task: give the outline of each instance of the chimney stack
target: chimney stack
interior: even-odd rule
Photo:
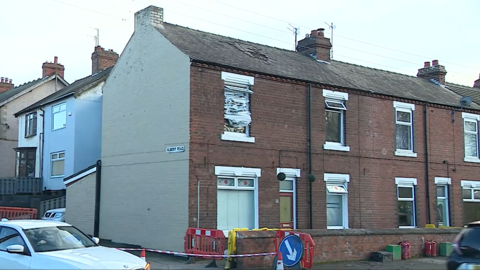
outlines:
[[[332,45],[329,38],[325,38],[324,33],[325,28],[319,28],[311,31],[310,35],[299,41],[296,50],[301,53],[315,58],[318,60],[329,62],[331,61],[331,57],[330,52]]]
[[[91,58],[92,62],[92,74],[94,74],[102,71],[110,67],[115,65],[119,57],[118,53],[117,53],[110,49],[111,50],[106,50],[100,46],[96,46],[93,53],[92,54]]]
[[[474,82],[474,86],[472,87],[476,88],[480,88],[480,76],[479,74],[479,79],[478,79]]]
[[[418,70],[417,77],[423,78],[428,80],[432,79],[436,80],[440,84],[444,86],[446,82],[445,77],[447,73],[444,66],[440,65],[439,66],[438,60],[434,60],[433,59],[431,67],[429,62],[424,62],[424,67]]]
[[[64,76],[64,70],[65,70],[64,66],[58,63],[58,58],[56,55],[54,58],[54,62],[52,63],[47,61],[43,63],[42,68],[42,77],[46,77],[50,76],[54,74],[58,74],[59,76],[63,78]]]
[[[14,85],[12,84],[12,80],[8,78],[1,77],[0,80],[0,94],[14,88]]]
[[[147,25],[150,25],[156,27],[162,27],[163,23],[164,14],[163,12],[163,8],[158,7],[151,5],[144,9],[139,11],[135,13],[134,18],[134,29],[135,31]]]

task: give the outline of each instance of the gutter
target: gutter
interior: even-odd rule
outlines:
[[[42,186],[43,184],[43,177],[44,159],[44,142],[45,124],[45,110],[44,112],[43,108],[39,108],[42,112],[42,131],[40,135],[41,136],[40,143],[40,149],[39,153],[40,163],[40,178],[42,178]],[[43,190],[43,187],[42,188]]]
[[[96,181],[95,198],[95,202],[94,223],[94,231],[93,236],[95,237],[99,237],[100,216],[100,205],[101,185],[101,160],[98,160],[96,164]]]
[[[426,195],[427,215],[427,224],[431,224],[431,219],[430,198],[429,177],[429,162],[428,141],[428,128],[427,105],[425,102],[424,107],[424,128],[425,148],[425,175]]]
[[[312,174],[312,122],[311,118],[312,114],[312,106],[311,87],[311,83],[309,83],[308,86],[308,113],[307,111],[308,119],[308,174],[309,180],[308,178],[309,186],[309,215],[310,229],[313,229],[313,217],[312,194],[312,180],[311,182],[310,177]]]

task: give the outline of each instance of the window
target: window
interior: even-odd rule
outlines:
[[[479,156],[478,137],[478,121],[480,120],[480,116],[472,114],[466,113],[462,113],[462,115],[464,126],[464,150],[465,154],[464,161],[469,162],[480,162]]]
[[[52,153],[51,156],[51,176],[54,177],[60,177],[64,176],[65,155],[65,153],[63,150],[62,152]]]
[[[26,247],[25,243],[23,240],[19,232],[14,229],[6,227],[0,227],[0,251],[4,251],[5,252],[7,251],[7,247],[11,245],[22,245],[25,249]]]
[[[400,156],[417,157],[417,153],[414,153],[413,122],[413,112],[415,109],[415,105],[406,103],[396,102],[395,100],[394,104],[395,112],[395,138],[396,148],[395,155]]]
[[[398,207],[398,223],[400,228],[414,228],[416,225],[416,218],[415,195],[415,187],[417,184],[417,179],[411,178],[396,178],[397,191]]]
[[[250,95],[254,93],[250,88],[254,83],[254,78],[247,76],[224,72],[222,72],[222,78],[225,82],[224,89],[224,132],[221,137],[222,140],[229,140],[247,142],[255,142],[255,138],[250,136],[251,115],[250,108]]]
[[[35,112],[33,113],[27,114],[25,117],[25,137],[35,136],[37,132],[37,113]]]
[[[348,93],[338,92],[327,90],[323,90],[323,95],[325,98],[325,106],[326,112],[325,125],[326,141],[324,145],[324,149],[330,150],[345,151],[349,151],[350,147],[345,145],[345,113],[347,109],[345,103],[348,98]]]
[[[462,191],[463,207],[464,225],[465,225],[471,222],[480,220],[480,181],[471,181],[461,180]]]
[[[217,229],[227,231],[236,228],[246,228],[251,229],[258,228],[258,207],[257,180],[260,175],[260,169],[236,167],[229,167],[215,166],[215,173],[217,176]]]
[[[326,189],[327,225],[327,229],[348,229],[348,183],[350,180],[350,176],[347,174],[329,174],[325,173],[324,176],[324,180],[326,183]]]
[[[53,108],[52,109],[52,129],[55,130],[60,129],[66,127],[66,103],[62,103],[51,107]]]
[[[36,148],[16,148],[16,155],[17,153],[16,160],[16,177],[35,177],[36,159]]]

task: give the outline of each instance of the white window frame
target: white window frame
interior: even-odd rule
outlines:
[[[464,144],[464,160],[465,162],[469,162],[480,163],[480,159],[479,134],[479,127],[480,115],[462,112],[463,126],[464,134],[463,138]],[[465,131],[465,122],[474,122],[476,125],[477,130],[475,134],[476,134],[477,152],[477,156],[467,156],[466,154],[465,135],[468,131]],[[474,133],[470,132],[468,132],[472,134]]]
[[[480,191],[480,181],[473,181],[467,180],[463,180],[461,181],[462,191],[462,201],[469,202],[480,202],[480,199],[474,199],[474,194],[472,193],[476,190]],[[463,189],[470,189],[471,191],[471,199],[464,199],[463,196]]]
[[[330,110],[332,111],[341,112],[340,126],[341,124],[340,131],[340,143],[334,142],[325,141],[325,144],[323,145],[323,149],[328,150],[342,151],[346,151],[346,152],[350,151],[350,147],[345,144],[345,132],[346,128],[345,123],[345,111],[347,111],[347,108],[345,104],[348,99],[348,93],[341,92],[328,90],[323,88],[323,95],[325,102],[326,107],[328,107],[327,102],[330,101],[343,104],[344,109],[339,108],[337,109],[330,109],[326,108],[326,111]],[[326,137],[326,130],[325,135]]]
[[[415,178],[408,178],[396,177],[395,180],[396,187],[397,201],[409,201],[413,202],[413,221],[414,225],[412,226],[399,226],[399,228],[416,228],[417,226],[417,217],[416,200],[415,200],[417,195],[416,192],[415,187],[417,184],[417,179]],[[399,187],[407,187],[412,188],[413,197],[412,199],[406,198],[399,198],[398,186]],[[397,222],[398,220],[398,215],[397,217]]]
[[[237,180],[234,187],[230,187],[226,186],[225,187],[217,186],[217,190],[219,189],[242,190],[254,190],[254,201],[255,229],[259,229],[259,214],[258,191],[258,180],[261,176],[261,169],[257,168],[236,167],[220,166],[215,166],[215,174],[217,177],[228,178],[250,178],[254,180],[254,188],[248,187],[240,187],[242,188],[237,187]],[[224,231],[225,235],[228,235],[228,231]]]
[[[441,226],[450,226],[450,208],[449,187],[451,184],[451,178],[439,177],[435,177],[434,182],[435,180],[435,184],[437,187],[440,186],[444,188],[445,188],[445,197],[440,197],[437,194],[437,201],[439,198],[441,199],[445,199],[446,203],[446,212],[447,216],[444,218],[444,222],[445,224]]]
[[[414,118],[415,104],[406,103],[395,101],[393,103],[394,110],[395,128],[395,155],[397,156],[412,157],[417,157],[417,153],[414,152],[415,149],[414,144],[414,129],[413,125],[414,125],[413,120]],[[412,150],[398,149],[396,149],[396,135],[397,137],[396,130],[396,126],[398,125],[403,125],[410,126],[410,134],[411,146]],[[406,112],[410,113],[411,120],[410,124],[403,122],[398,122],[397,119],[397,111]]]
[[[293,207],[292,211],[293,219],[293,230],[297,229],[296,208],[296,180],[300,177],[301,171],[300,169],[288,168],[277,168],[277,175],[281,172],[285,173],[286,177],[287,178],[283,181],[292,181],[292,190],[285,190],[279,189],[279,192],[288,193],[292,193],[292,198],[293,202],[292,207]]]
[[[349,221],[348,216],[349,218],[348,209],[348,184],[350,181],[350,175],[348,174],[340,174],[324,173],[324,177],[325,187],[328,185],[341,185],[345,187],[346,191],[346,193],[341,195],[335,195],[338,196],[342,196],[342,222],[343,222],[342,226],[327,226],[327,229],[348,229],[349,227]],[[328,195],[328,191],[326,187],[326,195]]]
[[[51,121],[52,131],[61,129],[66,128],[67,118],[66,108],[67,106],[66,102],[63,102],[52,106],[51,109]],[[65,112],[65,122],[63,126],[64,127],[55,128],[55,114],[58,114],[63,112]],[[60,107],[58,112],[54,112],[55,108],[58,108],[56,107]],[[62,106],[66,107],[64,108],[66,109],[61,110]]]
[[[57,151],[59,152],[54,152],[50,153],[50,178],[55,178],[64,177],[65,173],[65,151]],[[53,163],[56,161],[60,161],[63,160],[64,162],[64,171],[62,175],[53,175]],[[57,154],[58,157],[54,159],[52,156],[52,155]],[[60,154],[64,154],[64,157],[62,158],[59,157]]]
[[[234,87],[237,86],[249,87],[254,85],[254,77],[248,76],[233,73],[225,72],[221,72],[221,78],[224,82],[226,86],[230,85]],[[255,137],[250,136],[250,125],[246,127],[246,133],[240,133],[224,131],[221,135],[221,140],[232,141],[244,142],[255,143]],[[249,105],[248,109],[251,115],[251,109]],[[252,93],[250,89],[250,95]]]
[[[25,122],[24,120],[25,126],[24,138],[31,137],[36,136],[37,134],[37,129],[38,125],[37,124],[37,120],[38,116],[36,111],[34,112],[32,112],[25,115]]]

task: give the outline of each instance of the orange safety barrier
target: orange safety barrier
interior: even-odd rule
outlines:
[[[5,218],[10,220],[29,219],[36,219],[37,215],[37,209],[33,208],[29,208],[9,207],[0,207],[0,219]]]
[[[313,239],[310,234],[297,232],[293,231],[283,231],[277,230],[275,236],[274,242],[275,244],[276,252],[278,252],[279,246],[284,237],[288,236],[289,235],[296,235],[302,240],[304,247],[303,257],[300,262],[303,269],[304,268],[309,269],[313,266],[314,252],[315,243],[314,243]]]
[[[222,230],[209,229],[195,228],[188,228],[186,232],[184,245],[185,253],[189,253],[201,255],[224,255],[225,248],[226,244],[226,240],[224,234]],[[215,267],[215,259],[223,259],[220,257],[215,257],[212,263]]]

